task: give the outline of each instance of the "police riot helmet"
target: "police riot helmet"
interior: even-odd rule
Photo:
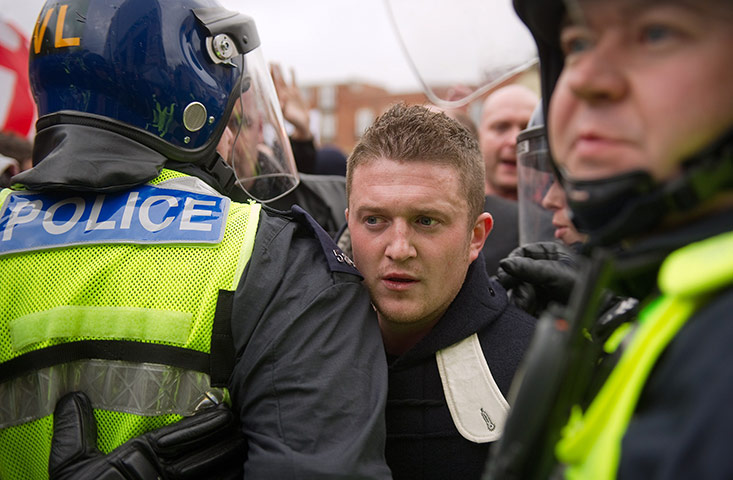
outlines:
[[[594,180],[575,180],[560,169],[554,161],[552,165],[566,192],[574,223],[579,231],[589,235],[588,246],[601,245],[614,245],[625,239],[648,232],[674,213],[690,211],[721,192],[733,190],[733,126],[729,126],[728,130],[700,151],[683,161],[681,174],[672,180],[660,181],[653,179],[650,173],[642,170],[626,172]],[[582,0],[554,0],[539,2],[528,0],[513,0],[515,10],[534,37],[540,61],[541,90],[546,121],[549,102],[564,65],[564,55],[560,45],[560,32],[568,17],[583,21]]]
[[[30,58],[30,79],[39,114],[37,129],[42,140],[45,130],[58,125],[92,127],[115,133],[134,141],[161,155],[157,169],[175,162],[197,166],[216,178],[225,191],[240,186],[252,197],[264,201],[283,195],[297,185],[298,178],[273,84],[261,53],[260,42],[252,17],[226,10],[214,0],[70,0],[65,2],[47,1],[40,13],[32,36]],[[219,156],[220,142],[228,127],[227,137],[240,138],[243,128],[259,128],[252,150],[267,151],[257,158],[237,158],[248,149],[227,147],[225,155]]]
[[[519,235],[520,245],[537,242],[553,240],[554,229],[552,223],[552,213],[542,206],[542,201],[552,185],[554,178],[551,160],[549,154],[547,136],[544,124],[542,104],[540,102],[533,112],[527,127],[518,134],[516,143],[518,186]]]

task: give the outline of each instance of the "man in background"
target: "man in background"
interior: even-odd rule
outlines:
[[[485,200],[484,211],[491,212],[496,227],[495,232],[487,241],[484,248],[484,257],[489,274],[493,274],[498,270],[500,260],[504,258],[519,245],[518,211],[517,200],[517,175],[516,138],[520,131],[526,128],[538,100],[537,95],[530,89],[521,85],[513,84],[493,91],[484,101],[478,132],[480,148],[485,167]]]
[[[519,132],[525,129],[538,102],[538,96],[530,89],[521,85],[513,84],[498,89],[485,98],[482,108],[481,119],[479,129],[479,140],[486,171],[485,178],[485,193],[516,201],[517,193],[516,139]]]

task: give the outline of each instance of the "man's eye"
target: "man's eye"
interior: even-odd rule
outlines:
[[[240,115],[235,112],[233,112],[229,119],[228,123],[228,127],[235,133],[239,128],[241,124],[241,115]]]
[[[495,124],[491,126],[491,129],[498,133],[503,133],[507,131],[511,128],[511,124],[507,122],[501,122]]]
[[[574,38],[565,43],[563,49],[566,55],[575,53],[579,53],[588,50],[592,46],[592,42],[587,38],[579,37],[581,38]]]
[[[578,53],[581,53],[589,49],[593,46],[593,40],[590,34],[586,29],[578,27],[568,27],[561,32],[560,39],[561,49],[566,56]]]
[[[246,129],[251,127],[253,122],[251,118],[247,114],[243,115],[239,112],[234,110],[230,116],[228,124],[229,128],[236,132],[236,130],[242,127]]]
[[[658,24],[655,24],[644,27],[641,32],[641,41],[648,43],[654,43],[662,41],[672,37],[675,33],[673,29],[667,26]]]
[[[369,216],[364,219],[364,223],[365,223],[368,225],[375,225],[379,222],[378,221],[377,217],[373,216]]]
[[[429,217],[419,217],[417,221],[420,225],[425,226],[432,226],[436,224],[437,222],[436,220]]]

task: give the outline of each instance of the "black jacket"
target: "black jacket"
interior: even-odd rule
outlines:
[[[389,478],[389,473],[383,462],[384,414],[386,379],[385,358],[377,321],[358,273],[343,260],[334,242],[304,211],[290,214],[263,211],[253,252],[234,296],[232,326],[237,360],[229,384],[236,409],[249,445],[248,460],[245,464],[245,478]]]
[[[477,333],[491,373],[505,397],[519,362],[530,340],[536,320],[507,302],[505,291],[501,285],[487,276],[482,256],[470,265],[462,288],[444,315],[429,334],[410,350],[391,362],[389,368],[389,389],[387,405],[387,460],[395,479],[467,480],[480,478],[484,467],[490,444],[477,444],[463,438],[455,427],[445,399],[435,357],[435,352]]]

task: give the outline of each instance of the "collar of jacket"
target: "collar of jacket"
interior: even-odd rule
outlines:
[[[690,244],[731,230],[733,223],[733,208],[704,217],[680,227],[662,232],[637,243],[627,249],[620,251],[616,254],[615,271],[612,288],[619,295],[644,298],[656,289],[658,272],[663,261],[672,252]]]
[[[84,125],[68,124],[60,124],[50,126],[39,131],[34,140],[34,167],[13,177],[12,181],[34,191],[73,191],[112,192],[125,190],[147,182],[157,177],[166,162],[165,156],[133,140],[114,132]]]
[[[482,254],[470,264],[464,282],[458,294],[431,332],[406,353],[401,355],[390,367],[397,368],[421,361],[426,357],[434,356],[436,352],[470,336],[494,322],[507,308],[508,302],[504,288],[497,282],[490,279],[486,271],[485,262]]]

